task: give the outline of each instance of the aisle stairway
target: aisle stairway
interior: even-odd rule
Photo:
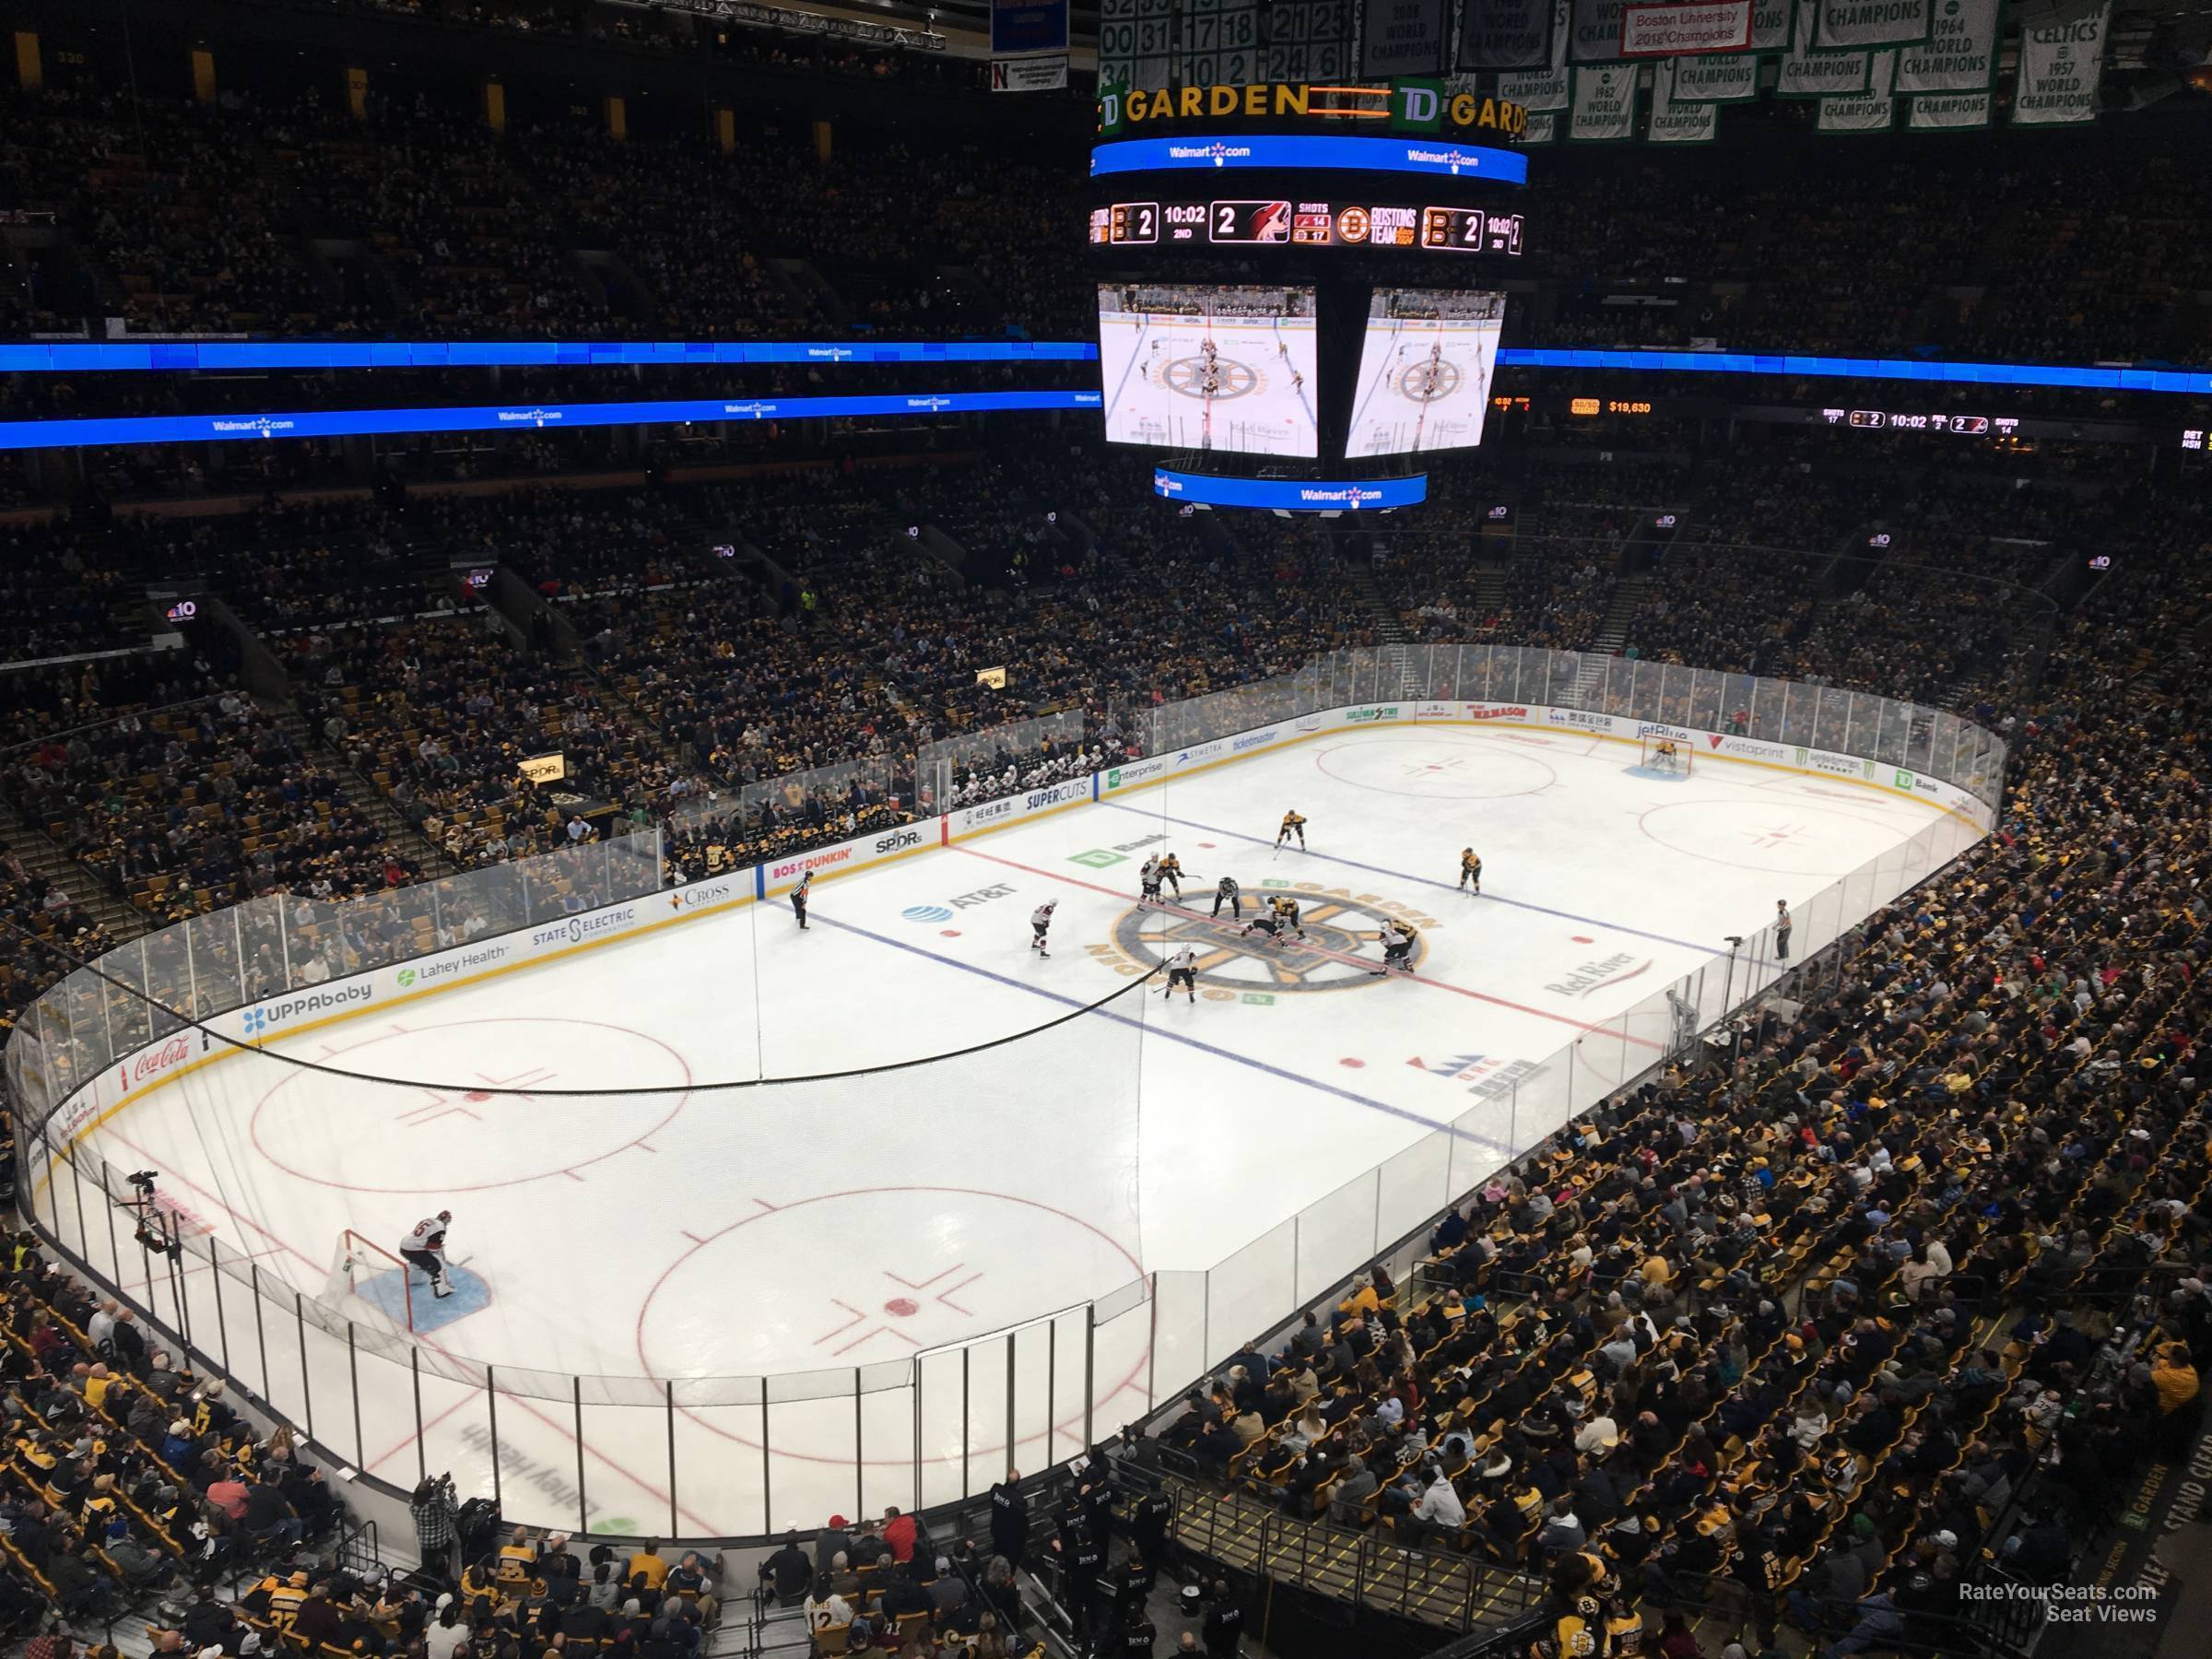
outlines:
[[[374,782],[359,771],[343,750],[324,741],[291,705],[265,698],[256,700],[265,714],[288,733],[301,754],[313,756],[340,777],[348,797],[359,807],[365,817],[382,830],[390,845],[404,856],[418,864],[425,880],[454,873],[456,867],[445,854],[405,818]]]
[[[41,826],[27,824],[10,806],[0,802],[0,843],[18,856],[29,875],[59,886],[81,912],[102,925],[115,941],[136,937],[147,931],[147,919],[141,912],[108,889],[93,872],[67,856]]]

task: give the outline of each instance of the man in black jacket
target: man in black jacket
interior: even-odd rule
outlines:
[[[815,1566],[801,1545],[797,1529],[788,1531],[781,1547],[760,1563],[759,1579],[771,1585],[772,1593],[783,1606],[793,1605],[806,1594],[815,1572]]]
[[[1018,1469],[1009,1469],[1006,1479],[988,1489],[991,1506],[991,1537],[993,1552],[1018,1569],[1026,1552],[1029,1524],[1027,1501],[1018,1489],[1021,1477]]]
[[[1212,1597],[1202,1625],[1204,1651],[1207,1659],[1236,1659],[1241,1640],[1244,1618],[1242,1608],[1230,1596],[1227,1580],[1217,1580],[1212,1586]]]

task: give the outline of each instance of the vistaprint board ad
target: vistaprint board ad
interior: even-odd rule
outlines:
[[[1236,452],[1304,458],[1317,457],[1315,294],[1312,287],[1112,284],[1099,287],[1100,339],[1107,440],[1168,450]]]
[[[1355,405],[1347,441],[1347,456],[1397,454],[1477,446],[1480,441],[1498,356],[1505,296],[1500,292],[1384,288],[1373,292],[1363,339]]]

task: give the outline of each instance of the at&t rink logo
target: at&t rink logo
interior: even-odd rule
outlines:
[[[1217,921],[1208,915],[1212,896],[1194,894],[1190,908],[1130,909],[1116,922],[1110,943],[1086,947],[1088,954],[1126,977],[1146,972],[1185,943],[1195,951],[1199,993],[1208,1000],[1272,1003],[1277,996],[1310,994],[1382,985],[1381,937],[1390,920],[1403,917],[1423,930],[1415,944],[1411,965],[1418,973],[1428,950],[1427,933],[1441,924],[1415,907],[1316,883],[1281,884],[1246,888],[1243,922],[1249,922],[1272,897],[1287,894],[1299,901],[1307,939],[1302,947],[1293,935],[1279,947],[1262,934],[1241,936],[1242,922],[1233,923],[1226,910]]]

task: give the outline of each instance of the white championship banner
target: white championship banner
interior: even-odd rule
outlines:
[[[1813,42],[1820,50],[1851,50],[1918,42],[1929,39],[1936,0],[1818,0]]]
[[[1647,142],[1653,144],[1698,144],[1713,142],[1717,135],[1718,107],[1715,103],[1681,100],[1678,96],[1678,75],[1683,65],[1700,61],[1696,59],[1671,58],[1661,61],[1653,66],[1653,94],[1646,131]]]
[[[1994,93],[1985,90],[1978,92],[1915,95],[1909,101],[1904,129],[1912,132],[1942,132],[1986,128],[1993,123]]]
[[[1893,49],[1871,53],[1868,89],[1861,93],[1826,97],[1819,101],[1815,130],[1832,135],[1879,133],[1889,131],[1895,123],[1895,99],[1893,86],[1897,52]]]
[[[1937,0],[1933,30],[1928,41],[1900,50],[1894,90],[1902,93],[1974,92],[1987,90],[1994,82],[2000,37],[2001,0]]]
[[[1758,98],[1759,57],[1750,53],[1712,54],[1673,59],[1672,99],[1678,104],[1700,103],[1713,104],[1752,101]]]
[[[2063,125],[2092,124],[2099,112],[2102,56],[2111,18],[2110,0],[2099,9],[2072,22],[2022,29],[2011,124],[2018,125]]]
[[[1633,137],[1640,69],[1634,65],[1577,65],[1573,76],[1573,99],[1568,136],[1570,141],[1582,143],[1626,141]]]
[[[1780,61],[1775,92],[1777,97],[1797,98],[1864,93],[1868,89],[1871,54],[1865,52],[1828,52],[1812,49],[1813,25],[1819,0],[1796,0],[1796,24],[1792,49]]]
[[[1554,29],[1551,36],[1550,59],[1547,65],[1527,72],[1500,75],[1498,81],[1498,96],[1518,104],[1532,113],[1563,112],[1570,107],[1571,88],[1567,62],[1571,31],[1571,0],[1553,0]],[[1524,142],[1549,142],[1556,135],[1548,130],[1542,137],[1524,132]]]
[[[1550,64],[1554,40],[1565,25],[1565,10],[1555,7],[1554,0],[1465,0],[1456,59],[1458,68],[1472,71],[1512,71],[1542,69]]]

